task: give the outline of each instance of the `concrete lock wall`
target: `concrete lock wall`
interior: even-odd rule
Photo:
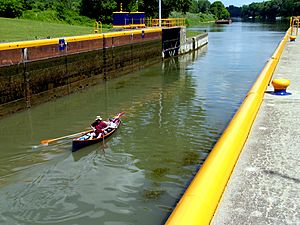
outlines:
[[[62,44],[61,39],[54,39],[0,44],[0,117],[52,99],[57,97],[66,95],[90,85],[96,84],[104,80],[110,79],[160,61],[162,49],[161,40],[162,36],[161,29],[150,29],[148,30],[140,30],[73,37],[65,38]]]
[[[90,85],[94,85],[100,82],[117,77],[160,61],[162,56],[164,58],[186,53],[199,48],[208,43],[208,37],[207,33],[191,38],[186,38],[186,31],[185,27],[173,27],[171,28],[156,28],[115,32],[110,33],[86,35],[63,38],[59,38],[40,40],[5,43],[0,43],[0,118],[5,115],[16,112],[51,99],[69,94]]]
[[[179,50],[179,54],[184,54],[195,50],[200,48],[204,46],[208,43],[208,35],[206,32],[205,34],[201,34],[191,38],[186,38],[185,42],[181,46]]]
[[[191,38],[187,38],[186,35],[186,28],[184,27],[174,27],[172,28],[164,28],[162,31],[162,58],[166,58],[183,54],[196,50],[204,46],[208,43],[208,35],[207,33],[201,34]]]

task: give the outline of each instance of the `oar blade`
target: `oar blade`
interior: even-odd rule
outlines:
[[[48,140],[43,140],[39,143],[43,145],[48,145],[49,141],[48,143]]]

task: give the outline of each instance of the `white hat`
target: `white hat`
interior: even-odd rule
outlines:
[[[96,119],[97,120],[102,120],[101,116],[97,116]]]

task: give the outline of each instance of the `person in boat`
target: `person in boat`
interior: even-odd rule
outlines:
[[[94,133],[91,134],[91,138],[98,137],[102,133],[104,136],[104,131],[106,127],[107,129],[108,124],[104,121],[103,120],[101,117],[102,116],[97,116],[95,120],[91,125],[92,130],[93,128]]]

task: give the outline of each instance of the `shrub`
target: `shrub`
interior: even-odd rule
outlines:
[[[59,12],[55,10],[50,9],[42,11],[36,9],[34,10],[30,10],[24,11],[21,17],[19,18],[25,19],[41,21],[45,22],[60,23],[64,23],[72,25],[78,25],[93,26],[94,22],[94,20],[84,16],[80,16],[78,12],[70,10],[63,10],[63,12]]]
[[[23,10],[23,6],[21,2],[22,1],[14,0],[0,0],[0,17],[4,17],[13,18],[17,17],[21,15]]]

